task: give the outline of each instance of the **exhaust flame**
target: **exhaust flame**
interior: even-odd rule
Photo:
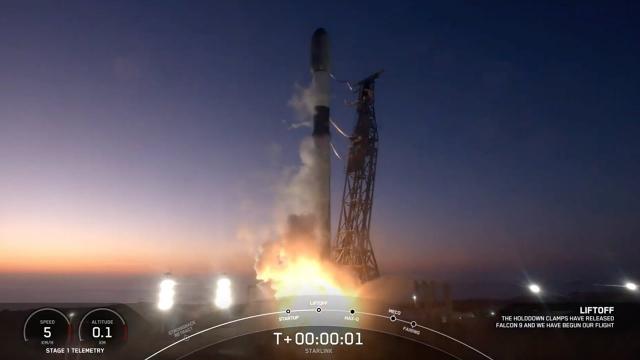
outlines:
[[[359,285],[357,277],[345,269],[338,266],[321,256],[322,244],[316,241],[317,234],[315,216],[311,215],[290,215],[286,223],[284,233],[277,240],[264,244],[256,264],[257,279],[269,284],[276,298],[305,295],[333,295],[354,296]]]
[[[273,290],[276,298],[305,295],[330,295],[355,296],[355,290],[358,284],[355,278],[332,263],[312,256],[300,255],[287,256],[286,251],[282,248],[279,263],[266,265],[257,275],[257,279],[268,282]]]

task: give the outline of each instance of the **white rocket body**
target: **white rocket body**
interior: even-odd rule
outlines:
[[[331,242],[330,180],[331,170],[330,127],[330,58],[328,36],[324,29],[320,28],[313,33],[311,44],[311,69],[313,78],[312,83],[315,102],[314,106],[313,135],[314,144],[316,148],[318,179],[316,219],[319,225],[317,235],[319,239],[323,257],[327,258],[330,256]]]

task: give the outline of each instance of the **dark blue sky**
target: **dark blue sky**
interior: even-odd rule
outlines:
[[[0,225],[13,229],[0,234],[6,255],[21,250],[10,245],[26,235],[34,247],[48,240],[48,232],[25,235],[22,227],[36,227],[42,219],[84,229],[73,240],[100,233],[90,239],[115,241],[119,233],[140,252],[152,247],[171,254],[179,247],[187,259],[190,251],[234,244],[238,225],[267,222],[274,198],[272,187],[283,167],[297,165],[297,146],[307,129],[288,130],[293,114],[287,104],[295,85],[308,83],[308,41],[315,27],[324,26],[331,36],[333,71],[340,78],[358,79],[381,67],[387,70],[378,83],[377,111],[381,141],[372,236],[383,272],[400,272],[470,281],[489,277],[516,282],[526,274],[536,277],[561,277],[562,281],[607,282],[640,275],[637,258],[640,254],[640,35],[638,6],[631,3],[565,4],[538,1],[527,4],[448,1],[437,4],[428,2],[275,2],[185,2],[82,1],[76,2],[2,2],[0,9]],[[332,110],[335,121],[350,129],[354,110],[341,105],[349,94],[336,83]],[[339,200],[343,179],[342,162],[334,161],[334,200]],[[335,138],[336,147],[345,153],[346,141]]]

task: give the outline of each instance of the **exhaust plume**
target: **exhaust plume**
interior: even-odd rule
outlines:
[[[328,180],[323,174],[327,171],[322,152],[314,138],[310,136],[303,139],[299,147],[300,165],[294,173],[287,176],[278,188],[278,198],[275,211],[275,228],[276,238],[266,242],[262,245],[255,262],[256,277],[270,286],[276,297],[317,294],[344,295],[354,295],[359,283],[357,277],[349,271],[336,265],[324,256],[325,246],[321,212],[328,199],[323,199],[322,189]],[[311,126],[314,114],[313,83],[308,89],[296,85],[294,94],[288,104],[296,111],[297,121],[290,127]]]

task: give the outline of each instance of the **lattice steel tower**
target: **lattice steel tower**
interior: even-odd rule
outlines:
[[[375,80],[381,75],[381,70],[359,82],[354,92],[358,92],[358,97],[355,103],[357,107],[357,121],[350,139],[350,144],[342,202],[333,256],[334,261],[338,264],[350,267],[359,275],[361,281],[367,281],[379,276],[379,270],[370,239],[370,228],[376,170],[378,146],[378,133],[374,106],[375,100]]]

